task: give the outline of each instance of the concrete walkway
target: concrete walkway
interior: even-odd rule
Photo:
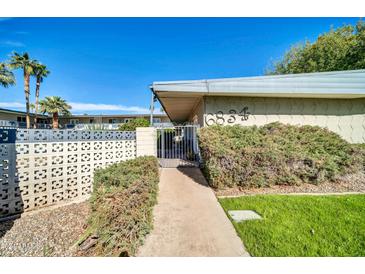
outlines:
[[[206,181],[198,168],[167,168],[162,170],[160,179],[158,203],[154,209],[154,228],[150,235],[148,235],[145,243],[138,252],[138,256],[249,256],[243,246],[232,225],[222,209],[212,191],[207,185]]]

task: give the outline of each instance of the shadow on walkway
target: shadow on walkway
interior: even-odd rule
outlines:
[[[207,181],[199,168],[193,167],[178,167],[177,170],[193,180],[193,182],[204,186],[209,187]]]

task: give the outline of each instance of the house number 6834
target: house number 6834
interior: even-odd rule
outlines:
[[[229,124],[233,124],[240,121],[244,121],[248,120],[250,113],[248,110],[248,107],[244,107],[241,111],[238,111],[234,109],[230,109],[226,114],[222,111],[220,111],[220,110],[215,113],[208,113],[205,117],[205,121],[208,126],[211,125],[216,124],[220,125]]]

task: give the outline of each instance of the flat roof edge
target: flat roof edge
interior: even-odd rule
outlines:
[[[168,95],[172,93],[184,93],[185,95],[194,94],[210,95],[215,94],[222,93],[222,95],[232,93],[238,94],[255,93],[266,93],[272,95],[284,93],[291,93],[295,94],[306,93],[313,93],[326,94],[330,93],[339,94],[356,94],[361,96],[365,95],[365,69],[361,70],[343,71],[283,75],[237,78],[231,78],[203,80],[164,82],[154,82],[152,89],[154,93]]]

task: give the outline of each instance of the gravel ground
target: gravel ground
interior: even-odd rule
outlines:
[[[72,256],[73,252],[72,247],[83,232],[86,225],[86,221],[89,211],[89,207],[87,201],[82,203],[72,204],[53,209],[47,209],[37,212],[29,213],[18,219],[2,222],[0,222],[0,256]]]
[[[361,192],[365,193],[365,172],[356,174],[345,176],[339,179],[335,182],[326,182],[319,185],[308,184],[304,184],[296,186],[275,186],[263,188],[231,188],[220,190],[216,190],[215,192],[217,196],[238,196],[242,195],[265,194],[275,194],[298,193],[332,193],[355,192]]]

